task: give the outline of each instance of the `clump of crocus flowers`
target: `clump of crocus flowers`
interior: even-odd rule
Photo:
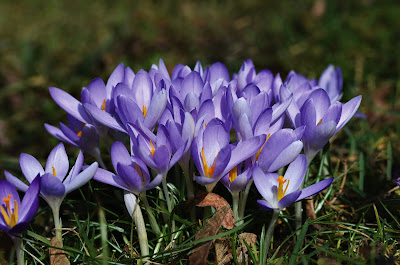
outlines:
[[[86,167],[81,150],[71,171],[63,143],[58,144],[50,153],[45,168],[31,155],[21,153],[20,162],[21,170],[30,186],[7,171],[5,175],[8,181],[0,181],[0,196],[5,198],[1,201],[0,229],[18,239],[37,209],[39,193],[53,211],[57,237],[62,241],[60,230],[62,226],[59,212],[60,206],[66,194],[80,187],[92,179],[123,189],[126,207],[136,225],[142,256],[150,256],[144,218],[138,203],[138,199],[144,203],[148,219],[155,234],[160,235],[160,226],[155,219],[145,192],[160,185],[168,212],[174,211],[175,203],[167,183],[173,181],[168,174],[175,166],[185,179],[188,200],[200,190],[211,192],[220,181],[232,195],[232,208],[237,224],[241,223],[245,215],[247,198],[253,183],[263,199],[258,201],[261,209],[275,211],[264,246],[268,247],[279,211],[293,203],[322,191],[332,183],[333,178],[326,179],[307,187],[303,187],[306,170],[314,158],[328,142],[354,115],[361,103],[361,95],[345,103],[339,101],[342,95],[342,77],[340,68],[329,66],[317,81],[291,71],[285,80],[268,70],[257,72],[251,60],[246,60],[238,72],[230,75],[226,66],[219,62],[204,68],[199,62],[193,68],[180,64],[176,65],[170,74],[161,58],[158,65],[154,65],[147,71],[141,70],[136,73],[122,64],[118,65],[105,83],[101,78],[96,78],[81,90],[81,99],[75,98],[63,90],[53,87],[49,89],[51,97],[68,115],[68,125],[61,123],[59,128],[45,123],[46,130],[57,139],[81,149],[98,161]],[[25,197],[33,198],[29,209],[25,209],[27,202],[20,203],[18,195],[12,186],[26,193]],[[99,143],[102,139],[110,149],[111,161],[104,161]],[[196,215],[192,211],[190,217],[195,222]],[[112,164],[113,170],[107,169],[106,164]],[[174,220],[169,220],[170,225],[174,226]],[[115,142],[109,144],[110,136]]]

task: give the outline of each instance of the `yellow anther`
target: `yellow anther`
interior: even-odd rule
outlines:
[[[278,176],[280,177],[276,180],[279,182],[277,198],[278,198],[278,201],[282,199],[284,197],[289,185],[290,181],[291,180],[284,180],[283,176]],[[283,184],[286,183],[287,181],[287,184],[285,188],[285,190],[283,190]]]
[[[12,212],[11,210],[10,203],[9,203],[11,198],[11,194],[9,194],[8,197],[3,198],[3,200],[6,204],[6,208],[3,206],[0,207],[0,210],[7,225],[11,227],[12,228],[13,227],[17,224],[18,220],[18,204],[16,200],[14,200],[14,208]]]
[[[154,155],[155,149],[155,148],[151,140],[150,139],[151,150],[151,152],[150,150],[152,157]]]
[[[79,131],[77,134],[78,137],[81,137],[82,135],[82,131]]]
[[[52,172],[55,177],[57,176],[56,171],[54,167],[52,167]]]
[[[142,172],[140,168],[138,166],[136,162],[135,165],[135,169],[138,173],[141,178],[142,176]]]
[[[142,110],[144,118],[145,116],[146,118],[147,112],[147,107],[143,105]]]
[[[264,143],[258,152],[257,151],[256,157],[256,161],[258,161],[259,156],[262,150],[267,142],[271,136],[271,134],[268,134]]]
[[[104,111],[106,107],[106,99],[104,99],[102,104],[101,109],[102,110]]]
[[[232,183],[237,177],[237,166],[236,166],[231,170],[229,172],[229,181]]]
[[[320,119],[320,120],[317,125],[317,126],[321,125],[322,119]]]
[[[212,178],[215,170],[215,168],[217,157],[219,153],[217,155],[214,160],[214,162],[211,168],[209,168],[204,154],[203,147],[201,152],[203,164],[204,169],[204,173],[206,177],[211,178]]]

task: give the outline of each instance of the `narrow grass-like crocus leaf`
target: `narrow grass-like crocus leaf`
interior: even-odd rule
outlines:
[[[374,211],[378,227],[378,231],[381,241],[384,242],[384,234],[382,224],[381,225],[379,214],[375,205],[374,203],[373,205]]]
[[[294,265],[296,261],[297,256],[301,255],[300,254],[299,252],[304,241],[305,236],[307,232],[309,224],[309,218],[304,224],[302,228],[299,236],[297,239],[297,241],[293,251],[293,253],[289,261],[288,265]]]

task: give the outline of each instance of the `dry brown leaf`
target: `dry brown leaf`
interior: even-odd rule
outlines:
[[[238,237],[240,241],[242,247],[244,251],[248,251],[247,250],[246,244],[244,244],[244,240],[250,247],[255,244],[256,244],[257,240],[257,235],[253,233],[242,233],[238,235]]]
[[[66,256],[65,252],[61,249],[57,249],[60,248],[62,248],[62,244],[61,243],[56,236],[51,239],[50,245],[53,246],[49,248],[50,262],[51,265],[70,265],[70,262]],[[56,248],[51,248],[54,247]]]
[[[207,223],[198,233],[195,238],[197,240],[204,238],[209,237],[216,235],[225,217],[230,209],[228,206],[224,206],[219,210],[209,219]],[[210,248],[214,240],[212,240],[201,243],[198,247],[196,247],[193,251],[189,258],[190,265],[204,265],[207,263],[207,259]]]
[[[193,205],[193,204],[199,207],[205,207],[210,206],[214,207],[217,211],[223,207],[227,205],[228,211],[222,223],[222,226],[227,229],[233,229],[235,224],[235,222],[232,209],[230,208],[230,204],[222,197],[216,194],[212,193],[202,192],[198,192],[200,193],[197,193],[193,201],[188,202]]]
[[[231,264],[231,262],[233,258],[232,252],[230,244],[230,240],[224,237],[225,238],[220,238],[215,240],[214,247],[215,245],[216,260],[216,264],[221,265]]]

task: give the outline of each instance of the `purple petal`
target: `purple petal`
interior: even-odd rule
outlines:
[[[145,106],[145,107],[149,107],[153,94],[153,84],[151,79],[146,71],[142,70],[140,70],[136,75],[133,81],[132,88],[132,89],[134,93],[135,101],[139,107],[139,108]]]
[[[4,198],[8,198],[9,195],[11,195],[10,202],[9,200],[10,208],[13,209],[14,209],[14,200],[16,200],[18,205],[20,205],[20,198],[18,194],[18,193],[13,185],[5,180],[0,179],[0,207],[5,207],[3,208],[7,209],[6,205],[3,199]]]
[[[95,161],[93,164],[92,164],[76,176],[66,183],[64,183],[65,185],[65,194],[69,193],[74,190],[78,189],[84,185],[90,180],[92,179],[92,178],[99,166]]]
[[[67,185],[70,182],[72,178],[74,178],[78,175],[82,168],[84,160],[84,157],[82,151],[79,151],[79,152],[78,156],[74,165],[70,171],[70,172],[63,182],[65,184],[63,185]]]
[[[338,123],[337,127],[336,132],[340,130],[351,118],[355,113],[359,107],[362,97],[361,95],[352,99],[346,103],[342,105],[342,112],[341,117]]]
[[[222,148],[229,144],[230,136],[228,132],[227,133],[224,127],[223,128],[222,122],[215,119],[213,119],[207,126],[204,132],[203,137],[203,144],[204,142],[203,149],[204,155],[208,164],[212,165],[216,156],[221,149]]]
[[[286,192],[287,194],[294,192],[294,191],[299,189],[300,186],[303,182],[307,168],[307,160],[305,156],[306,155],[301,154],[289,165],[284,176],[284,179],[288,180],[288,184],[289,186]]]
[[[171,159],[169,163],[168,170],[170,170],[175,164],[176,163],[181,159],[183,155],[185,150],[186,150],[186,147],[188,144],[186,141],[174,154]]]
[[[121,142],[117,141],[115,142],[114,142],[111,148],[111,159],[115,170],[117,170],[117,167],[118,163],[126,165],[131,165],[132,163],[131,157],[128,151],[125,146]]]
[[[142,179],[136,170],[131,166],[120,164],[118,164],[117,169],[117,171],[121,179],[126,185],[127,189],[131,192],[135,194],[139,194],[142,190],[142,185],[144,185],[148,183],[143,183]]]
[[[181,91],[180,92],[183,98],[186,98],[186,95],[191,92],[192,92],[198,96],[200,96],[201,93],[203,89],[204,84],[202,79],[199,74],[199,73],[193,71],[188,75],[185,78],[182,83]]]
[[[334,178],[332,177],[333,178],[326,179],[321,181],[301,190],[301,194],[300,195],[296,200],[297,201],[299,201],[303,199],[318,193],[326,188],[333,182]]]
[[[240,135],[242,139],[242,140],[251,139],[249,138],[253,137],[253,132],[251,126],[251,125],[248,118],[246,114],[244,114],[240,117],[239,122],[239,127]]]
[[[106,87],[103,80],[100,78],[96,78],[91,81],[91,82],[87,87],[87,89],[90,93],[90,95],[94,102],[97,106],[100,109],[103,103],[103,102],[107,97]]]
[[[26,192],[28,190],[28,186],[16,177],[14,176],[6,170],[5,169],[4,173],[7,181],[13,185],[17,190],[22,190],[20,191]],[[1,200],[1,195],[0,198]]]
[[[297,200],[302,192],[298,190],[286,195],[280,200],[279,199],[278,206],[281,210],[282,209],[290,205],[296,201],[298,201]]]
[[[329,140],[334,134],[336,129],[337,124],[333,121],[330,121],[325,123],[318,126],[313,130],[312,135],[310,135],[310,138],[307,143],[309,147],[313,150],[318,151],[322,149],[323,147]]]
[[[116,175],[115,174],[103,169],[100,168],[99,167],[93,177],[94,180],[116,187],[126,190],[128,190],[128,188],[126,186],[125,182],[123,182],[120,176]]]
[[[56,177],[52,174],[51,173],[47,173],[42,176],[41,183],[41,193],[45,198],[47,197],[51,197],[62,198],[65,194],[65,187],[63,183]]]
[[[78,145],[72,141],[58,128],[49,124],[45,123],[44,125],[47,131],[53,136],[59,140],[63,141],[71,145],[76,146]]]
[[[257,202],[259,206],[262,210],[270,210],[277,209],[275,208],[268,203],[267,201],[263,200],[257,200]]]
[[[136,123],[137,119],[141,119],[142,120],[144,119],[142,110],[141,110],[133,100],[128,97],[124,95],[118,95],[116,99],[118,107],[116,111],[122,123],[126,126],[127,123]]]
[[[116,85],[124,80],[124,76],[125,72],[124,65],[125,64],[121,63],[115,69],[110,76],[107,82],[106,87],[107,94],[107,98],[110,98],[111,94],[112,88],[116,86]]]
[[[77,100],[69,94],[59,88],[51,87],[50,86],[49,91],[54,101],[63,109],[69,114],[80,121],[86,123],[91,123],[91,119],[87,113],[86,112],[82,105],[82,103]]]
[[[325,90],[321,89],[316,89],[310,94],[309,98],[313,99],[314,105],[315,105],[316,119],[318,121],[322,119],[324,114],[325,114],[330,105],[330,99],[328,95]]]
[[[207,122],[214,118],[215,116],[215,111],[214,104],[211,99],[209,100],[205,100],[201,105],[199,109],[198,115],[197,117],[199,118],[205,116],[204,119]]]
[[[67,154],[63,143],[59,143],[58,145],[53,148],[49,155],[46,163],[45,172],[48,173],[52,174],[56,177],[61,181],[63,181],[63,180],[67,174],[69,169],[69,162]]]
[[[37,159],[30,155],[29,154],[21,153],[19,160],[20,166],[23,174],[30,184],[32,182],[35,177],[39,174],[39,175],[43,175],[44,173],[43,167],[41,165],[37,160]]]
[[[39,176],[34,179],[26,192],[19,209],[18,216],[18,223],[28,223],[34,216],[38,208],[39,204],[39,196],[41,177]]]
[[[239,142],[235,148],[233,148],[230,159],[229,163],[224,171],[225,174],[229,172],[230,170],[241,162],[256,154],[257,152],[262,146],[265,142],[266,136],[265,138],[265,134],[260,136],[256,136],[244,141]]]
[[[162,146],[158,146],[154,152],[153,157],[153,159],[156,165],[157,165],[157,169],[161,172],[167,172],[168,170],[169,161],[171,157],[171,154],[167,147],[164,145],[160,145]]]
[[[258,191],[264,199],[266,199],[270,204],[274,205],[275,203],[272,188],[274,185],[275,187],[277,183],[276,179],[278,179],[279,175],[280,174],[274,173],[270,173],[264,174],[260,167],[256,166],[253,169],[252,174],[255,185]]]
[[[142,188],[142,191],[149,190],[154,188],[159,185],[160,185],[160,182],[161,184],[163,178],[163,174],[158,174],[153,180]]]
[[[114,117],[113,117],[107,112],[97,108],[98,107],[88,104],[84,104],[85,109],[93,116],[93,118],[102,124],[110,128],[120,131],[124,133],[127,133],[125,129],[118,123]]]
[[[280,153],[275,159],[269,167],[268,170],[269,172],[273,172],[285,166],[290,163],[298,156],[301,151],[303,147],[303,143],[300,141],[295,141],[283,150]]]
[[[215,165],[213,177],[217,181],[227,173],[222,173],[228,171],[229,172],[230,169],[227,168],[227,166],[231,159],[231,147],[228,145],[226,146],[220,150],[216,158],[215,159]],[[210,167],[213,165],[211,164],[207,165]]]
[[[340,102],[336,102],[332,104],[328,109],[321,121],[321,123],[324,123],[331,120],[336,122],[337,123],[339,122],[341,115],[342,109],[342,105]]]
[[[152,130],[160,118],[165,109],[167,102],[167,92],[164,90],[162,90],[152,98],[150,105],[148,109],[147,114],[144,120],[144,125],[148,128]]]

